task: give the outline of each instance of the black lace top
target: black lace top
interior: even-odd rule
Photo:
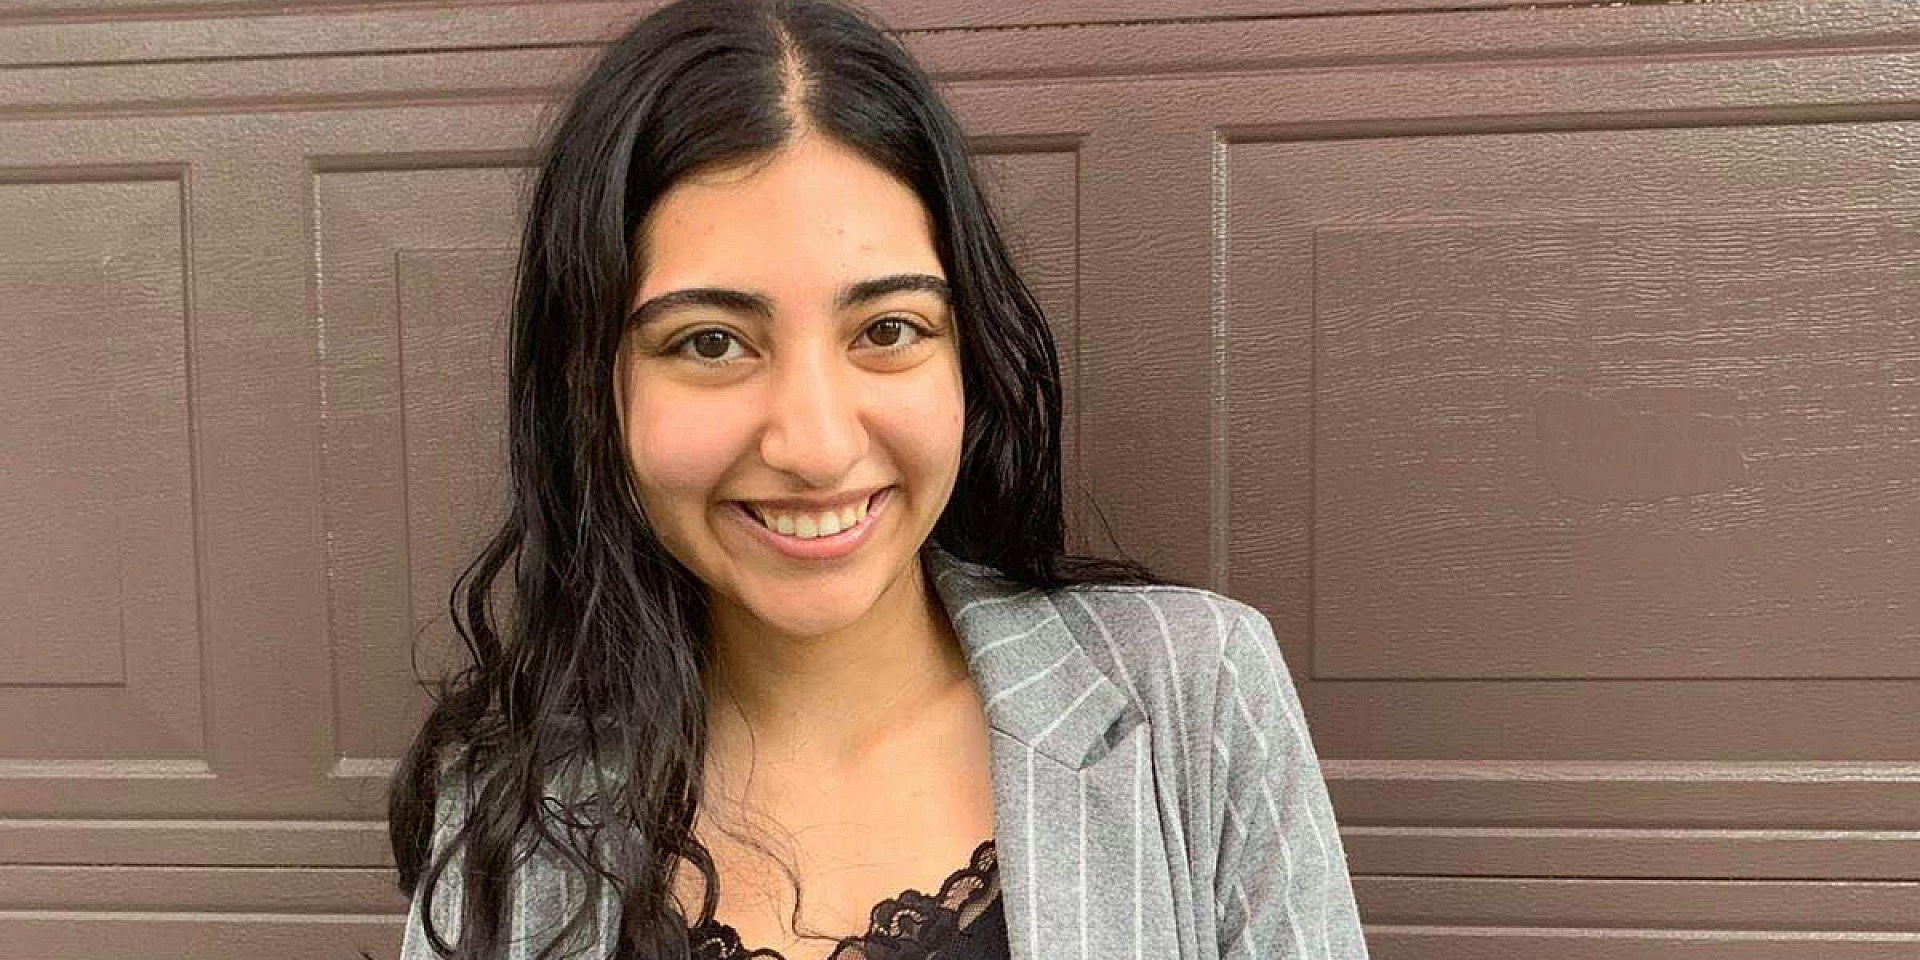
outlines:
[[[976,847],[969,865],[952,873],[933,896],[910,889],[873,907],[867,933],[841,940],[829,960],[1008,960],[1007,927],[999,888],[998,863],[992,838]],[[690,929],[694,960],[786,960],[772,948],[751,949],[743,945],[733,928],[717,921]]]

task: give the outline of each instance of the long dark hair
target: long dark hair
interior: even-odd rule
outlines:
[[[1037,589],[1094,583],[1168,583],[1137,563],[1066,554],[1060,463],[1061,394],[1057,354],[1038,303],[1016,272],[975,177],[963,133],[921,69],[869,14],[831,0],[679,0],[648,15],[604,49],[542,138],[537,177],[528,201],[510,323],[507,421],[510,492],[506,521],[455,583],[449,612],[474,661],[437,687],[436,704],[393,775],[389,827],[402,891],[429,903],[456,849],[462,849],[460,937],[449,957],[499,957],[510,907],[509,877],[529,842],[545,845],[585,877],[589,909],[610,882],[620,905],[618,957],[686,958],[688,922],[671,898],[672,869],[681,858],[701,871],[706,893],[696,923],[711,921],[719,887],[711,855],[692,835],[707,741],[701,679],[708,612],[703,584],[663,548],[638,507],[614,398],[614,364],[641,251],[633,247],[641,221],[666,190],[688,172],[769,157],[803,128],[836,139],[913,189],[929,213],[959,324],[965,410],[962,457],[955,488],[930,538],[942,549]],[[433,856],[434,816],[443,771],[463,785],[466,814],[442,856]],[[585,779],[587,800],[557,818],[545,795],[565,770]],[[497,628],[493,588],[511,563],[510,618]],[[586,927],[588,908],[580,910],[554,945]],[[445,941],[427,908],[422,919],[438,953]]]

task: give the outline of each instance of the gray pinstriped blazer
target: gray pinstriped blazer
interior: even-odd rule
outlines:
[[[1178,587],[1077,587],[1049,593],[1020,588],[929,543],[922,555],[964,648],[990,722],[995,834],[1012,960],[1295,960],[1364,960],[1368,957],[1341,840],[1300,703],[1266,618],[1253,607],[1214,592]],[[538,851],[517,874],[512,960],[531,960],[583,896],[584,883]],[[594,959],[612,956],[615,911],[610,893],[598,905],[596,929],[568,944]],[[458,872],[450,870],[433,907],[443,937],[457,930]],[[421,898],[414,898],[400,960],[433,960],[420,926]],[[441,847],[460,814],[457,790],[443,787],[434,846]]]

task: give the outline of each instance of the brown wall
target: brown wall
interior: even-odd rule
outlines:
[[[1920,210],[1920,6],[1901,0],[1604,5],[1445,0],[1239,0],[1218,4],[873,0],[948,87],[985,156],[1024,265],[1056,321],[1070,382],[1069,464],[1133,554],[1257,604],[1272,618],[1314,725],[1376,958],[1911,958],[1920,955]],[[411,677],[408,634],[421,631],[424,670],[446,661],[449,579],[494,514],[499,339],[530,137],[542,108],[636,4],[11,0],[0,13],[0,461],[0,620],[0,957],[391,957],[403,912],[384,843],[383,778],[426,704]]]

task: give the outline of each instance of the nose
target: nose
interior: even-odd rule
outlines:
[[[862,419],[862,399],[859,374],[840,350],[809,347],[777,353],[772,370],[767,420],[760,444],[762,458],[769,466],[792,475],[810,487],[835,489],[867,453],[868,434]]]

